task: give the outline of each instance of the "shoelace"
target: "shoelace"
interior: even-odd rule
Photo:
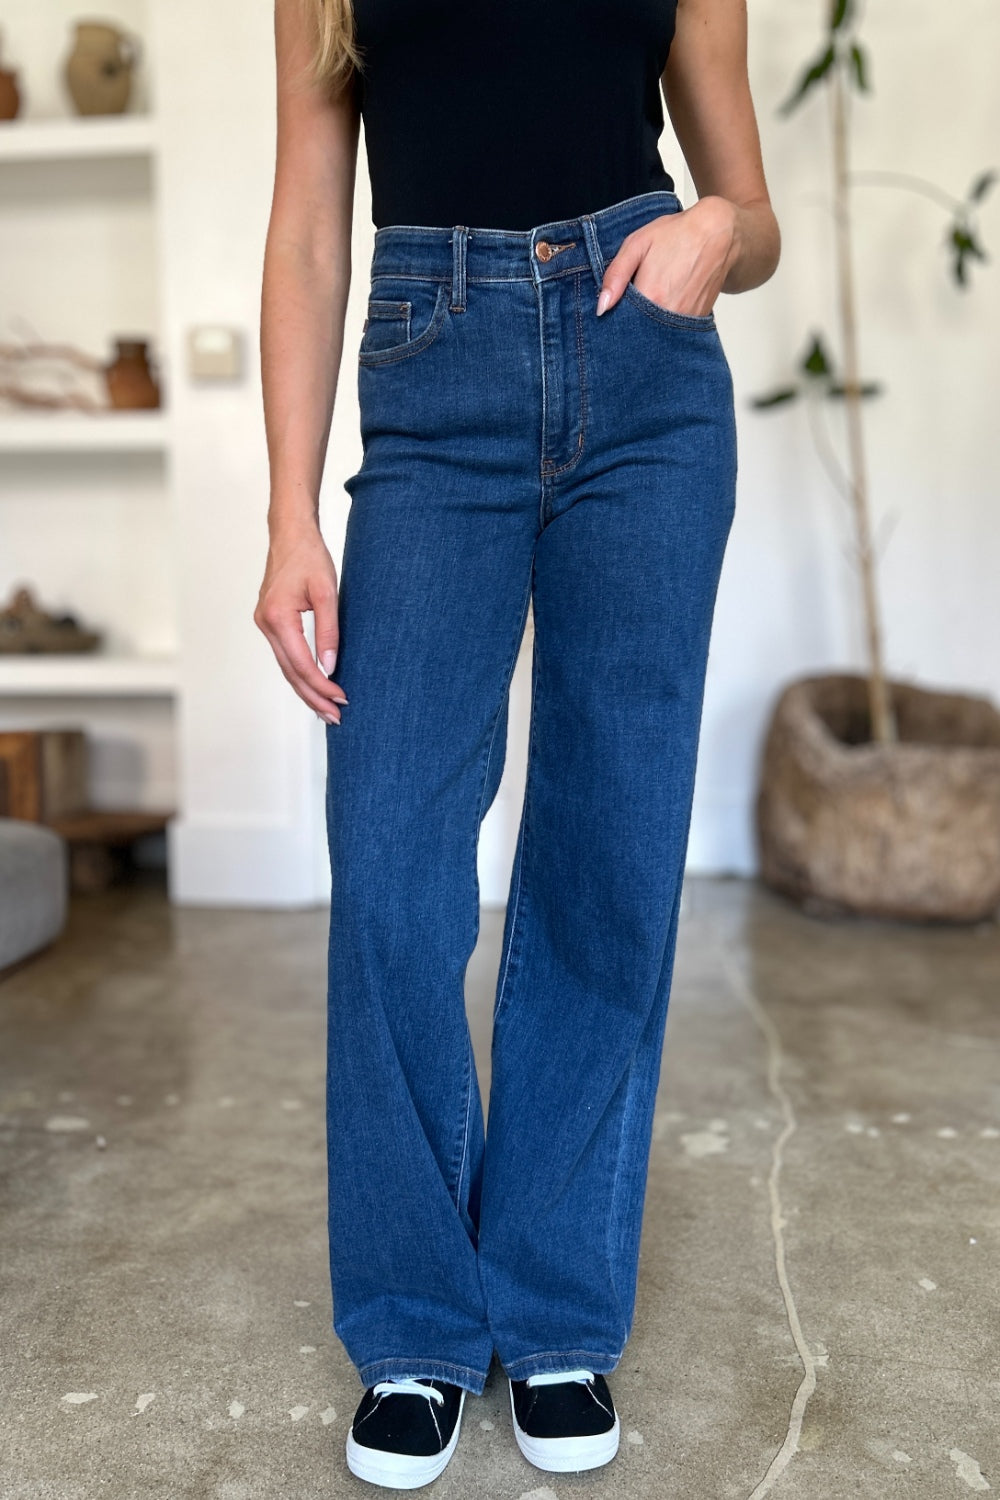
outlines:
[[[434,1387],[423,1383],[418,1378],[408,1378],[400,1380],[388,1380],[377,1383],[374,1387],[374,1394],[378,1396],[392,1394],[418,1395],[433,1399],[443,1405],[444,1395]]]
[[[573,1381],[588,1383],[594,1380],[594,1375],[592,1371],[584,1369],[580,1369],[564,1372],[558,1372],[534,1375],[527,1377],[527,1383],[529,1387]]]

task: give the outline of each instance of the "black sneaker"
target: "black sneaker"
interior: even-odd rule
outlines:
[[[578,1370],[532,1376],[523,1381],[509,1380],[515,1438],[522,1453],[535,1467],[552,1472],[577,1471],[601,1466],[614,1458],[619,1446],[620,1424],[605,1377],[587,1370]]]
[[[367,1389],[357,1409],[346,1444],[347,1465],[353,1474],[381,1486],[403,1489],[415,1488],[431,1482],[444,1470],[457,1445],[466,1389],[435,1379],[384,1380]]]

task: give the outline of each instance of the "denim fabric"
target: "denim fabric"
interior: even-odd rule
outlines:
[[[595,312],[600,277],[630,230],[682,206],[673,192],[658,190],[534,230],[388,225],[375,232],[368,314],[357,359],[363,463],[345,482],[351,500],[340,579],[340,648],[335,676],[350,702],[327,732],[327,824],[331,873],[327,1085],[330,1263],[335,1329],[365,1386],[383,1378],[437,1377],[481,1393],[494,1350],[512,1378],[585,1366],[607,1374],[619,1361],[632,1324],[651,1129],[670,988],[712,616],[736,495],[736,446],[732,378],[713,316],[675,314],[634,289],[599,319]],[[464,1008],[464,973],[478,934],[477,838],[504,768],[508,693],[530,600],[533,604],[532,701],[527,782],[506,913],[495,1006],[487,1132]]]

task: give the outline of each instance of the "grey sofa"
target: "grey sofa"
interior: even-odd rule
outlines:
[[[48,944],[61,932],[66,920],[68,900],[68,846],[62,836],[46,826],[19,819],[0,817],[0,971]]]

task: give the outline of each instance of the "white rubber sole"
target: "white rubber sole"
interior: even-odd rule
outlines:
[[[463,1388],[455,1428],[447,1447],[437,1454],[426,1456],[399,1454],[373,1449],[358,1443],[351,1430],[348,1434],[346,1448],[347,1465],[351,1472],[360,1478],[374,1484],[397,1489],[414,1489],[430,1483],[442,1473],[453,1455],[458,1442],[467,1391]]]
[[[550,1472],[573,1472],[596,1468],[608,1463],[617,1453],[620,1440],[620,1422],[616,1412],[614,1427],[607,1432],[579,1437],[553,1438],[533,1438],[519,1427],[515,1411],[512,1386],[508,1385],[515,1438],[522,1455],[537,1468]]]

